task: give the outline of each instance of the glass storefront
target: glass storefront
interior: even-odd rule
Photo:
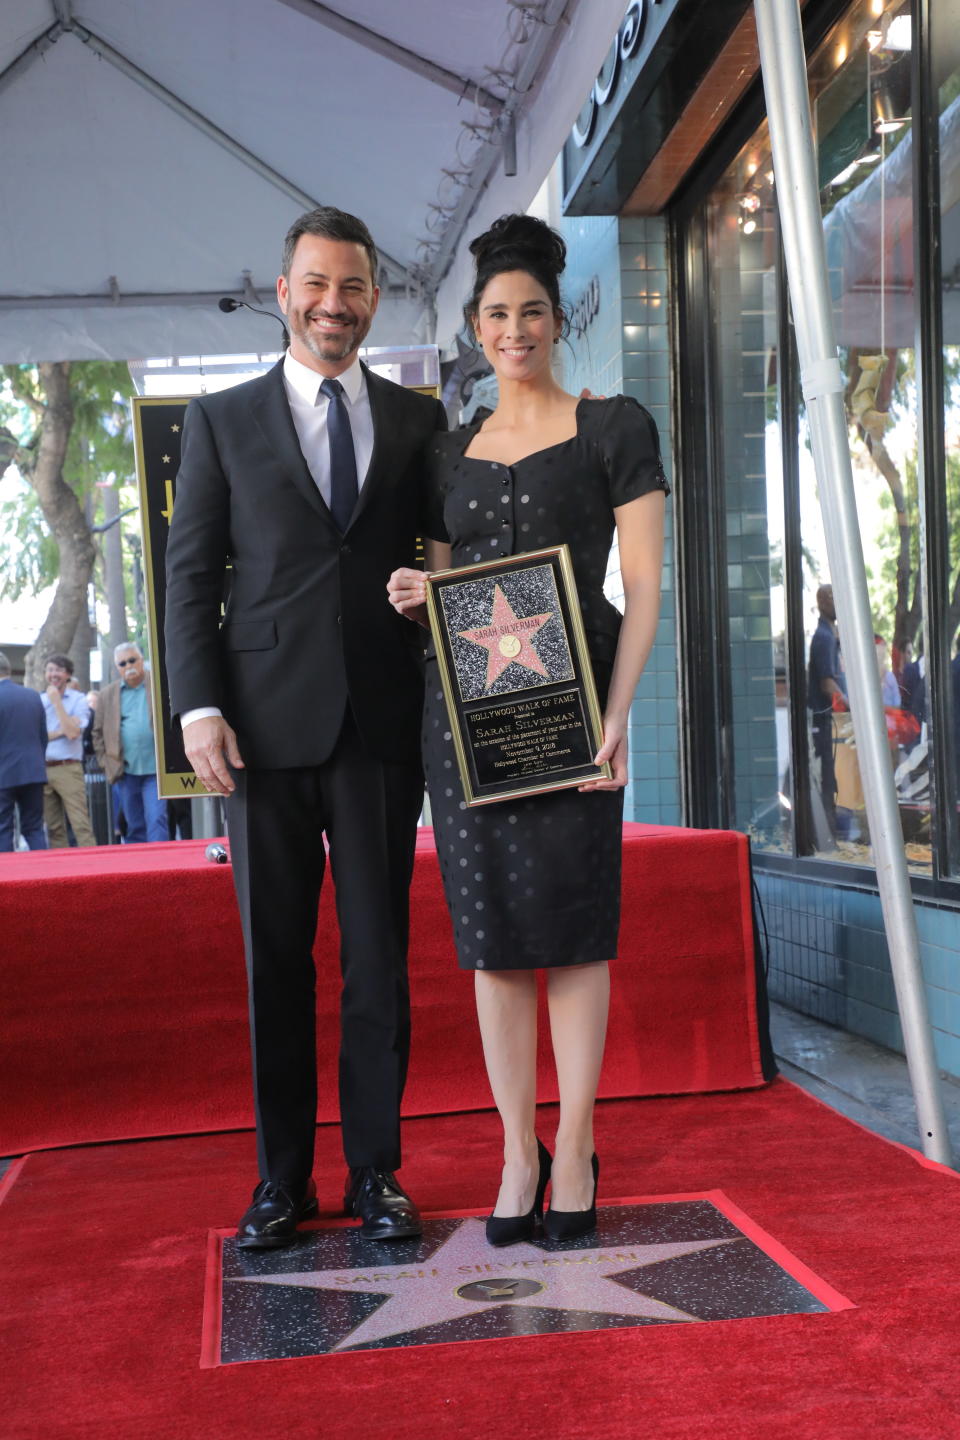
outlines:
[[[825,237],[845,395],[852,461],[876,643],[877,664],[907,856],[912,866],[931,869],[931,793],[925,705],[924,581],[918,496],[918,403],[915,340],[917,320],[914,269],[910,4],[862,0],[851,8],[811,62],[810,75]],[[804,549],[817,570],[804,584],[804,615],[810,619],[808,705],[812,742],[810,782],[814,854],[868,865],[872,859],[854,729],[845,698],[842,634],[837,635],[813,468],[802,413],[799,419],[800,495]]]
[[[695,827],[734,827],[750,835],[759,893],[768,919],[771,995],[896,1049],[902,1044],[844,669],[843,632],[834,615],[820,501],[801,392],[762,86],[742,82],[742,56],[751,52],[746,5],[736,35],[704,70],[695,101],[663,120],[646,103],[641,82],[634,110],[613,121],[571,195],[578,214],[588,214],[595,187],[619,180],[621,263],[644,224],[664,225],[669,239],[675,554],[680,786],[684,822]],[[902,842],[912,877],[921,952],[939,1064],[959,1075],[960,726],[960,0],[809,0],[803,9],[824,237],[875,643],[877,688],[885,711],[888,761],[897,796]],[[634,132],[657,120],[663,146],[646,169],[627,175],[623,160]],[[625,384],[643,335],[623,304]]]
[[[914,41],[911,0],[855,0],[816,48],[808,65],[824,229],[878,667],[907,862],[919,875],[952,872],[950,826],[939,828],[941,853],[936,863],[938,805],[960,784],[960,661],[956,638],[960,627],[960,344],[960,213],[960,65],[947,62],[960,46],[960,0],[934,8],[944,29],[939,81],[940,234],[944,273],[942,298],[945,513],[948,517],[947,594],[937,597],[935,629],[930,628],[926,560],[936,518],[922,494],[920,450],[922,379],[915,349],[921,309],[915,274]],[[774,179],[765,120],[738,147],[734,159],[680,210],[679,244],[704,248],[702,301],[680,320],[702,334],[709,402],[685,424],[705,426],[704,454],[715,468],[711,497],[725,512],[714,559],[723,622],[716,627],[722,821],[750,833],[756,850],[864,866],[873,865],[854,730],[845,696],[842,634],[836,624],[817,485],[799,386],[777,227]],[[941,671],[943,696],[937,696],[926,658],[937,643],[950,647]],[[937,714],[951,734],[950,766],[937,761],[933,733]]]
[[[938,150],[939,212],[938,235],[941,273],[940,308],[942,371],[942,400],[944,512],[947,550],[940,601],[945,618],[942,630],[944,668],[949,677],[944,711],[949,743],[948,766],[953,763],[949,781],[955,803],[954,816],[960,808],[960,0],[938,0],[932,9],[931,59],[936,98],[935,108]],[[953,873],[960,869],[955,826],[953,832]]]

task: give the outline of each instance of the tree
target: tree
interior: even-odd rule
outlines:
[[[923,617],[918,454],[914,451],[903,456],[902,476],[883,442],[882,434],[871,436],[850,408],[852,385],[848,386],[848,417],[854,437],[863,443],[864,451],[889,487],[881,503],[891,518],[886,534],[880,537],[885,556],[870,591],[876,622],[883,631],[893,615],[893,644],[900,652],[907,641],[916,647]],[[951,650],[960,625],[960,455],[957,450],[956,417],[960,407],[960,347],[944,347],[943,362],[944,396],[948,432],[945,447],[945,503],[948,543],[949,593],[941,598],[946,607],[946,628]],[[889,384],[878,391],[880,415],[888,413],[894,422],[906,421],[916,426],[919,406],[913,353],[907,351],[891,352],[894,362],[888,367]]]
[[[887,486],[895,524],[893,579],[893,623],[892,648],[895,660],[903,654],[906,644],[914,642],[923,616],[920,580],[916,461],[905,461],[906,476],[902,475],[888,449],[884,437],[889,426],[902,415],[915,416],[916,392],[912,353],[893,349],[881,351],[874,347],[870,350],[853,348],[847,353],[848,379],[845,396],[848,424]],[[884,560],[885,579],[889,578],[890,560]],[[875,624],[878,596],[874,594]]]
[[[13,465],[26,485],[0,507],[7,557],[0,594],[13,599],[30,590],[38,591],[57,580],[53,602],[26,661],[26,682],[40,688],[43,656],[53,651],[70,653],[80,626],[86,635],[88,592],[98,552],[92,531],[98,503],[97,483],[111,476],[128,481],[133,474],[133,456],[126,400],[133,389],[126,366],[121,363],[84,362],[43,362],[38,365],[4,366],[5,396],[0,402],[0,478]]]

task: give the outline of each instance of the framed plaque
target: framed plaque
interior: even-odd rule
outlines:
[[[133,397],[132,403],[133,427],[140,506],[144,577],[147,602],[147,624],[151,662],[151,698],[157,765],[157,785],[160,798],[197,797],[205,793],[185,756],[180,728],[171,719],[163,639],[165,612],[165,561],[167,537],[175,500],[176,476],[179,467],[182,430],[189,395],[154,398]]]
[[[602,722],[568,547],[564,545],[434,573],[427,578],[428,612],[466,803],[476,806],[575,786],[612,775],[610,764],[597,767],[593,759],[602,742]]]

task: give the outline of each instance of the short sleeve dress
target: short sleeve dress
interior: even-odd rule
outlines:
[[[622,791],[581,793],[572,789],[469,809],[464,799],[436,659],[428,655],[423,754],[439,860],[461,968],[497,970],[547,968],[608,960],[616,955],[620,916]],[[622,396],[579,401],[575,436],[509,466],[464,455],[478,426],[433,436],[425,530],[428,538],[450,542],[454,567],[564,543],[569,545],[600,702],[605,704],[622,616],[604,596],[604,582],[615,526],[613,509],[656,489],[668,493],[654,420],[636,401]]]

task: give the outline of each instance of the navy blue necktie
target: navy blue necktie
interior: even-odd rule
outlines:
[[[343,387],[337,379],[326,378],[321,384],[320,391],[329,401],[326,420],[330,458],[331,496],[330,509],[337,528],[342,534],[348,528],[358,496],[358,480],[354,444],[348,411],[343,396]]]

